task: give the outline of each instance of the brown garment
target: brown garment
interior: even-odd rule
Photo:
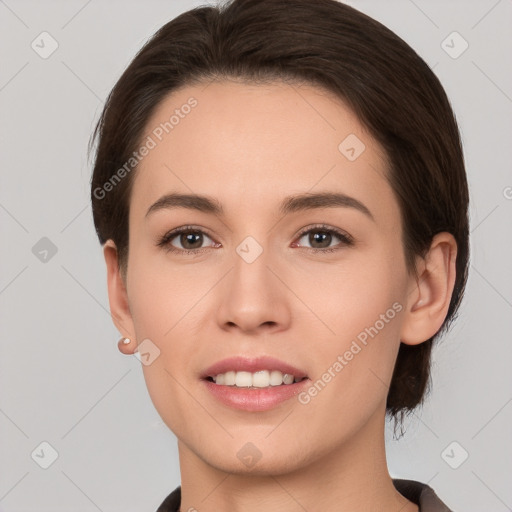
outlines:
[[[393,483],[398,492],[412,502],[419,506],[419,512],[452,512],[439,498],[431,487],[418,481],[401,479],[393,479]],[[157,510],[157,512],[178,512],[181,500],[181,488],[179,485],[164,501]]]

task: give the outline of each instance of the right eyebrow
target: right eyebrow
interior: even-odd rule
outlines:
[[[150,207],[146,213],[146,217],[151,213],[162,209],[183,208],[196,210],[202,212],[214,214],[218,216],[223,216],[224,212],[221,204],[214,199],[207,196],[192,194],[187,194],[172,193],[164,195],[153,204]]]

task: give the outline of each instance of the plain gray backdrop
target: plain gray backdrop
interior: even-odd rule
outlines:
[[[0,509],[6,512],[37,511],[153,511],[180,481],[175,437],[161,421],[149,398],[138,359],[121,355],[117,348],[118,334],[109,317],[105,265],[92,223],[89,195],[91,166],[87,159],[86,146],[107,94],[142,44],[162,25],[183,11],[208,2],[191,0],[113,1],[88,0],[56,1],[0,0],[0,135],[1,159],[0,214],[1,230],[0,263],[1,352],[0,359]],[[416,0],[354,0],[348,3],[377,19],[406,40],[434,70],[447,91],[461,127],[471,196],[471,268],[466,294],[457,322],[434,350],[433,390],[427,404],[406,421],[406,435],[394,441],[390,424],[386,432],[390,475],[427,482],[453,510],[468,512],[512,510],[511,364],[512,360],[512,228],[512,149],[511,0],[436,1]]]

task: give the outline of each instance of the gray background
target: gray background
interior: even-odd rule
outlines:
[[[109,317],[104,261],[93,228],[89,199],[90,165],[85,157],[88,140],[108,92],[145,40],[172,17],[205,1],[46,1],[0,0],[0,107],[1,181],[0,186],[1,256],[0,275],[1,341],[0,374],[0,509],[7,511],[152,511],[180,481],[175,437],[162,422],[149,398],[138,359],[117,352],[118,334]],[[512,412],[511,360],[512,294],[512,248],[510,222],[512,215],[511,131],[512,119],[511,27],[512,1],[353,0],[349,3],[379,20],[405,39],[429,64],[445,86],[459,120],[464,143],[471,194],[471,266],[467,292],[458,321],[434,352],[433,392],[427,405],[406,421],[407,433],[399,442],[393,440],[390,424],[387,433],[390,474],[428,482],[452,509],[468,512],[511,510]],[[59,43],[56,51],[44,60],[30,45],[45,30]],[[50,450],[39,445],[46,440],[59,455],[46,470],[39,465],[50,462]],[[459,37],[445,39],[456,30],[470,46],[456,58],[465,43]],[[58,252],[42,252],[47,245],[50,239]],[[464,450],[470,455],[462,464]]]

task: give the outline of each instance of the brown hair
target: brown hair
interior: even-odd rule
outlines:
[[[353,8],[333,0],[230,0],[216,7],[198,7],[181,14],[158,30],[137,54],[110,92],[90,142],[98,141],[91,185],[91,195],[94,221],[100,243],[112,238],[118,248],[120,269],[126,276],[129,228],[128,221],[130,194],[134,171],[119,180],[119,171],[137,149],[148,119],[165,96],[180,87],[220,79],[229,79],[252,83],[287,81],[316,85],[334,93],[348,105],[384,149],[389,163],[388,179],[400,206],[403,229],[403,247],[409,272],[415,272],[415,255],[425,255],[435,234],[444,231],[452,233],[457,243],[456,280],[447,315],[441,328],[435,336],[416,346],[401,343],[387,399],[386,412],[397,419],[421,404],[430,388],[430,360],[433,340],[446,330],[455,317],[465,289],[469,256],[468,207],[469,196],[462,149],[457,124],[445,91],[436,76],[410,46],[383,25]]]

